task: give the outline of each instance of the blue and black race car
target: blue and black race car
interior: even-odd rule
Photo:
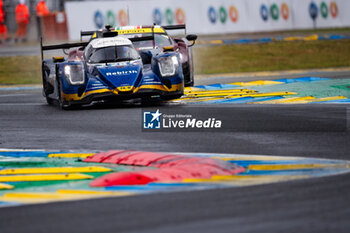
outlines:
[[[67,53],[68,57],[54,57],[50,59],[43,59],[42,65],[43,87],[43,94],[49,104],[53,104],[58,103],[61,108],[65,109],[77,105],[82,105],[89,104],[95,101],[114,101],[138,98],[146,99],[154,97],[160,98],[164,100],[169,100],[178,98],[182,96],[184,91],[184,77],[181,64],[180,54],[174,50],[171,46],[160,49],[155,47],[147,50],[136,50],[132,42],[147,40],[155,40],[152,36],[133,38],[128,38],[108,28],[100,33],[98,37],[92,39],[88,42],[72,43],[57,45],[41,46],[42,52],[47,50],[68,49],[74,48]]]
[[[194,45],[198,35],[190,34],[186,35],[186,27],[185,23],[180,25],[169,25],[165,26],[153,25],[149,25],[125,26],[121,27],[111,28],[111,31],[116,31],[119,35],[123,35],[130,39],[136,38],[138,37],[153,36],[155,40],[149,41],[151,40],[133,41],[134,47],[138,50],[146,50],[153,47],[157,47],[160,49],[166,48],[170,46],[174,48],[175,51],[179,52],[185,82],[185,86],[194,86],[194,71],[192,51],[192,46]],[[93,39],[99,37],[103,31],[81,31],[81,39],[85,36],[89,36]],[[179,37],[171,36],[166,32],[173,30],[184,30],[186,37]]]

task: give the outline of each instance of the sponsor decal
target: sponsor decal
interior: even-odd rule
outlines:
[[[231,22],[235,23],[238,21],[239,17],[239,13],[236,7],[232,5],[228,8],[230,10],[227,10],[224,6],[220,6],[218,10],[217,10],[212,6],[211,5],[208,9],[208,17],[209,21],[213,24],[217,24],[216,23],[218,20],[219,19],[222,24],[225,24],[226,23],[228,18],[232,21]]]
[[[215,117],[209,117],[205,119],[199,119],[195,117],[191,114],[185,113],[186,114],[176,113],[161,113],[159,109],[156,111],[143,111],[143,129],[161,129],[165,130],[170,129],[168,130],[180,129],[178,130],[185,129],[221,129],[222,125],[222,121],[214,118]]]
[[[282,3],[281,8],[281,14],[284,20],[288,20],[289,16],[289,8],[287,4],[286,3]]]
[[[310,17],[314,20],[317,18],[318,14],[318,9],[317,5],[313,2],[311,2],[309,6],[309,11]]]
[[[270,10],[271,16],[273,20],[278,20],[279,18],[279,9],[277,5],[278,4],[272,4],[270,8]]]
[[[161,117],[162,113],[159,112],[159,108],[156,112],[143,112],[143,129],[160,129],[161,127]]]
[[[328,7],[326,3],[324,2],[322,2],[320,8],[321,16],[326,19],[328,16]]]
[[[120,10],[118,14],[119,25],[121,26],[125,26],[128,25],[128,16],[126,11],[124,10]]]
[[[226,23],[227,17],[227,13],[225,8],[224,7],[220,7],[219,10],[219,16],[221,23],[224,23],[222,24]]]
[[[265,4],[263,4],[261,5],[260,10],[260,15],[263,21],[267,22],[270,16],[273,19],[271,20],[277,21],[280,19],[280,15],[281,15],[283,20],[287,21],[289,18],[290,13],[289,11],[289,7],[287,3],[283,2],[280,7],[275,3],[272,4],[269,9]]]
[[[322,1],[319,7],[313,2],[310,3],[309,8],[309,12],[311,19],[316,20],[316,19],[318,16],[318,9],[319,9],[321,17],[324,19],[328,19],[329,15],[334,19],[335,17],[336,19],[339,13],[337,3],[334,1],[330,2],[329,7],[326,2]]]
[[[155,8],[153,11],[153,22],[157,25],[161,25],[162,23],[162,14],[160,10],[161,9]]]
[[[267,21],[268,20],[269,12],[267,7],[265,6],[267,5],[262,4],[264,5],[261,5],[260,9],[260,13],[261,17],[263,20],[263,21]]]
[[[229,12],[229,14],[231,21],[236,23],[238,21],[239,15],[237,8],[235,6],[231,6]]]
[[[103,28],[104,26],[104,18],[101,12],[100,11],[96,11],[94,15],[94,20],[96,28]]]
[[[175,18],[178,24],[184,24],[186,19],[184,11],[180,8],[179,7],[176,11]]]
[[[334,18],[336,18],[338,15],[338,7],[336,3],[337,2],[331,2],[330,5],[329,9],[330,9],[331,16]]]
[[[172,10],[169,8],[167,8],[165,14],[165,16],[167,24],[173,24],[174,15],[173,14]]]
[[[162,25],[163,23],[164,20],[166,25],[167,24],[171,25],[175,23],[176,24],[185,24],[186,20],[186,16],[185,11],[181,8],[176,8],[174,12],[170,7],[166,8],[164,14],[159,8],[155,8],[153,11],[153,15],[152,18],[154,23],[158,25]],[[174,13],[175,11],[175,15]]]
[[[106,76],[116,76],[125,75],[135,74],[139,73],[135,70],[124,70],[122,71],[108,72],[107,71]]]
[[[128,15],[126,11],[122,9],[117,12],[116,14],[113,10],[109,10],[104,14],[99,10],[97,10],[94,14],[94,23],[96,27],[96,28],[100,29],[104,27],[107,24],[112,25],[110,26],[114,27],[118,25],[120,26],[124,26],[128,25]]]
[[[129,29],[121,29],[121,27],[119,27],[115,29],[117,30],[119,34],[127,34],[144,33],[152,33],[152,28],[145,28]],[[153,32],[156,33],[165,33],[165,31],[161,28],[153,28]]]
[[[213,24],[215,24],[217,19],[217,15],[215,10],[214,7],[210,6],[208,10],[208,15],[209,21]]]

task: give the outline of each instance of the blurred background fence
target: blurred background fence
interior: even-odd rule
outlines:
[[[92,30],[102,28],[106,23],[114,26],[137,25],[149,25],[154,23],[162,25],[181,24],[186,23],[188,27],[188,32],[200,34],[228,34],[246,32],[278,31],[302,29],[343,27],[350,27],[350,0],[190,0],[104,0],[86,1],[82,0],[47,0],[47,4],[52,14],[43,18],[43,32],[45,39],[50,40],[79,40],[81,30]],[[15,33],[17,26],[15,20],[15,8],[18,2],[17,0],[4,0],[4,6],[6,13],[6,23],[11,34]],[[38,39],[35,8],[38,0],[25,0],[31,13],[31,18],[29,34],[29,39]]]

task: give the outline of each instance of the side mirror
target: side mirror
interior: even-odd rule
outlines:
[[[190,34],[186,36],[186,39],[190,41],[195,41],[197,39],[197,35],[191,34]]]
[[[192,44],[188,46],[191,47],[195,44],[195,42],[197,39],[198,38],[197,35],[193,34],[190,34],[186,36],[186,38],[188,41],[192,41]]]

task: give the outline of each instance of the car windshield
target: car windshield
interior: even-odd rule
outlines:
[[[140,59],[140,57],[138,53],[133,46],[129,45],[125,45],[123,46],[114,46],[106,47],[102,48],[92,49],[88,55],[87,53],[87,59],[89,63],[98,63],[115,62],[128,61]]]
[[[163,47],[172,46],[172,42],[168,35],[164,34],[154,34],[155,42],[155,46],[159,47]],[[149,40],[145,40],[147,41],[137,41],[133,42],[134,46],[138,49],[148,47],[153,47],[153,41]],[[124,35],[127,36],[129,38],[141,37],[145,37],[152,36],[152,34],[150,33],[145,33],[141,34],[128,34]]]

